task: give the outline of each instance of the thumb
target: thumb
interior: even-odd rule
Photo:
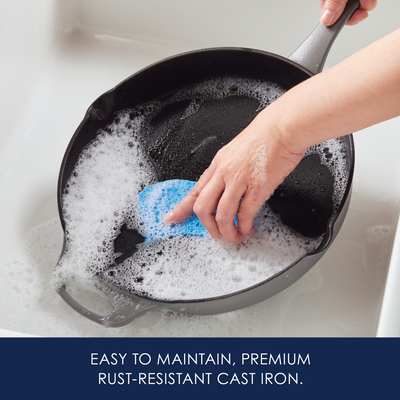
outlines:
[[[321,15],[320,20],[321,24],[326,25],[324,26],[329,26],[335,23],[342,13],[346,5],[347,1],[348,0],[326,0],[323,6]]]

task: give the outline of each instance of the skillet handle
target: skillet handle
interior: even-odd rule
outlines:
[[[329,27],[319,24],[309,36],[288,58],[293,61],[305,67],[314,74],[321,72],[325,63],[328,54],[334,41],[341,30],[356,10],[360,5],[359,0],[348,0],[345,9],[336,23]]]
[[[90,320],[106,327],[121,327],[131,322],[135,319],[147,313],[148,311],[160,309],[160,306],[156,302],[135,296],[129,296],[123,293],[118,293],[118,301],[113,301],[114,310],[108,316],[102,316],[89,310],[77,302],[67,291],[65,285],[58,290],[58,293],[68,305],[83,316]]]

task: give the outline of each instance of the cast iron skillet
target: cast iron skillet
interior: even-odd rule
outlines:
[[[154,64],[134,74],[98,98],[90,107],[71,140],[61,165],[58,186],[58,201],[61,224],[65,232],[65,224],[62,207],[62,195],[82,149],[95,138],[99,130],[112,123],[116,112],[168,96],[183,88],[192,86],[212,77],[233,76],[271,81],[280,85],[287,90],[321,71],[329,51],[337,35],[359,5],[359,1],[348,1],[346,9],[338,22],[328,28],[320,24],[295,52],[288,58],[258,50],[238,48],[215,48],[193,51],[168,58]],[[249,306],[266,299],[285,289],[306,273],[324,254],[336,236],[343,222],[349,206],[354,165],[354,145],[352,135],[343,137],[347,159],[347,167],[349,178],[343,199],[337,212],[333,216],[329,201],[319,220],[312,221],[305,213],[302,203],[304,196],[295,194],[285,203],[279,202],[279,194],[286,190],[290,192],[292,184],[286,179],[269,201],[270,205],[281,217],[286,224],[308,236],[323,235],[323,240],[318,249],[293,263],[274,276],[256,285],[228,295],[198,300],[171,301],[155,301],[148,297],[119,292],[119,304],[114,304],[114,311],[106,316],[99,315],[87,309],[75,301],[64,286],[59,291],[60,296],[75,310],[91,320],[108,327],[122,326],[152,310],[165,309],[192,314],[204,315],[228,312]],[[160,181],[168,179],[182,179],[197,180],[220,147],[227,143],[247,125],[256,115],[245,103],[231,104],[220,101],[215,107],[207,110],[207,118],[202,119],[188,129],[195,129],[199,141],[204,140],[211,131],[215,136],[215,124],[225,125],[230,121],[230,130],[222,135],[218,146],[211,147],[207,153],[195,158],[189,156],[191,143],[184,152],[180,146],[178,159],[170,156],[178,151],[174,146],[174,137],[168,138],[159,145],[150,141],[147,145],[148,153],[156,168]],[[312,160],[302,161],[293,173],[300,178],[312,174],[314,167]],[[180,111],[172,108],[162,117],[168,118]],[[308,201],[325,202],[323,198]],[[328,175],[324,184],[330,185]],[[65,241],[62,256],[66,245]]]

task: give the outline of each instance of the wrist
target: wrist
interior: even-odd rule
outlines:
[[[277,142],[279,146],[285,148],[287,152],[296,155],[302,155],[312,143],[308,143],[305,136],[299,130],[295,128],[295,124],[288,124],[289,118],[288,114],[281,111],[286,108],[280,106],[277,102],[279,102],[279,99],[269,106],[258,116],[263,127],[263,131]]]

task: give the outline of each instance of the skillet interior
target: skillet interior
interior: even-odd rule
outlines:
[[[97,99],[91,106],[74,135],[64,157],[59,178],[58,198],[61,222],[65,229],[62,211],[62,193],[83,148],[95,138],[99,129],[103,129],[113,122],[117,112],[153,100],[160,100],[170,97],[179,90],[192,86],[212,77],[231,76],[272,81],[287,90],[311,76],[307,70],[288,60],[272,54],[249,49],[211,49],[193,52],[170,58],[140,71]],[[254,99],[243,97],[230,97],[221,101],[213,101],[203,104],[201,111],[192,118],[185,120],[185,127],[179,119],[184,103],[166,107],[152,122],[155,134],[147,140],[146,147],[149,155],[156,168],[159,180],[176,179],[197,180],[203,171],[210,163],[215,153],[241,131],[257,114]],[[283,222],[307,236],[315,237],[325,233],[325,239],[319,249],[325,248],[332,238],[332,177],[328,170],[314,156],[303,160],[298,167],[277,190],[269,201],[271,208],[281,215]],[[211,134],[216,135],[217,125],[219,141],[213,141],[199,153],[192,153],[191,149]],[[171,123],[171,128],[161,141],[156,128],[166,122]],[[310,183],[323,186],[327,189],[317,195],[309,190]],[[175,146],[182,139],[184,143],[188,131],[191,132],[190,138],[184,146]],[[352,171],[352,155],[348,155],[348,169]],[[351,153],[352,147],[349,139],[345,137],[346,146]],[[311,214],[307,210],[319,207],[321,212]]]

